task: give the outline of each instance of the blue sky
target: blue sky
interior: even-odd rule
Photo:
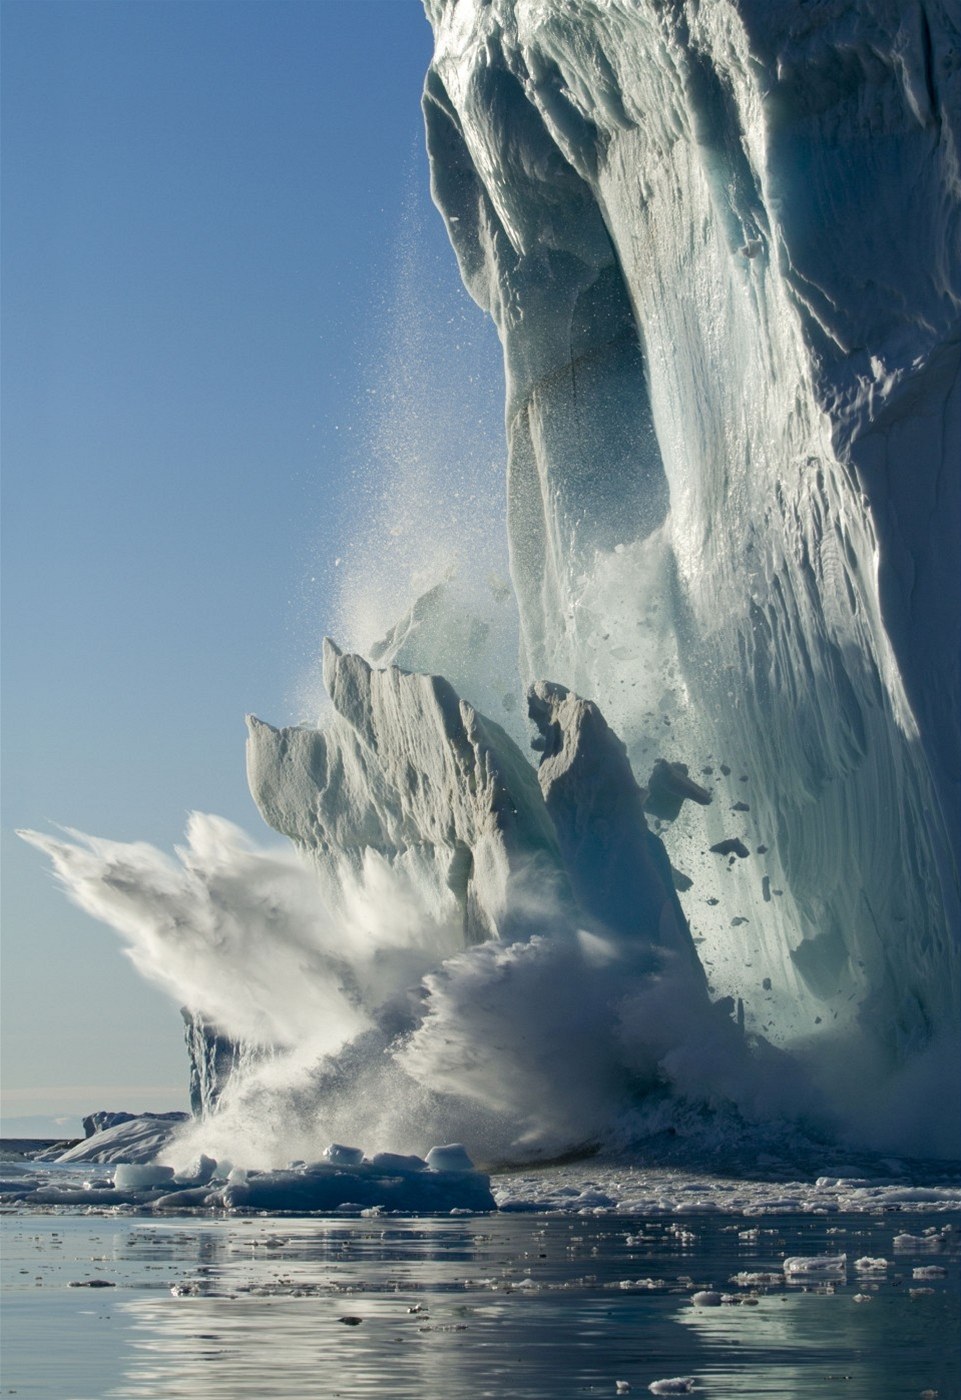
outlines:
[[[67,904],[38,853],[17,841],[12,829],[60,823],[102,836],[173,846],[189,809],[213,810],[265,836],[245,787],[243,713],[289,722],[332,606],[335,561],[357,511],[365,442],[364,404],[396,322],[398,265],[416,263],[442,330],[431,353],[449,360],[442,341],[453,334],[481,380],[486,433],[499,412],[496,343],[462,291],[440,217],[430,208],[419,101],[432,40],[418,0],[43,0],[7,0],[3,7],[4,635],[3,901],[4,1117],[185,1105],[186,1064],[176,1007],[137,978],[114,935]]]

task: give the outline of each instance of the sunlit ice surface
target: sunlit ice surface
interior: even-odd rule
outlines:
[[[54,1400],[99,1400],[103,1397],[385,1396],[496,1397],[647,1393],[660,1381],[686,1382],[686,1389],[653,1391],[711,1396],[851,1396],[858,1400],[935,1393],[942,1400],[960,1394],[957,1348],[961,1211],[937,1207],[881,1213],[836,1209],[843,1197],[829,1187],[821,1214],[778,1212],[774,1187],[758,1184],[755,1205],[774,1209],[753,1215],[746,1183],[648,1172],[644,1185],[676,1206],[670,1213],[622,1213],[583,1203],[614,1183],[610,1172],[564,1168],[496,1179],[517,1211],[488,1216],[325,1218],[151,1218],[136,1213],[7,1215],[4,1219],[5,1392]],[[519,1210],[539,1182],[552,1209]],[[721,1213],[716,1204],[732,1191],[748,1209]],[[686,1193],[692,1208],[675,1210]]]

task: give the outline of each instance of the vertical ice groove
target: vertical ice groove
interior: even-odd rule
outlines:
[[[665,835],[674,862],[696,881],[685,903],[719,988],[745,997],[749,1021],[785,1043],[856,1027],[896,1059],[958,1023],[958,561],[959,33],[951,8],[937,3],[802,6],[749,0],[560,4],[518,0],[473,4],[431,0],[436,49],[424,96],[433,189],[471,294],[495,319],[504,347],[509,455],[509,535],[527,678],[548,676],[592,699],[626,741],[639,776],[657,755],[713,769],[715,804],[683,814]],[[743,835],[752,857],[726,867],[706,848],[731,834]]]

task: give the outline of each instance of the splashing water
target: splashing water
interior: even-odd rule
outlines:
[[[277,1167],[296,1155],[315,1160],[329,1141],[344,1138],[422,1153],[429,1138],[456,1137],[481,1159],[550,1154],[580,1144],[629,1139],[643,1097],[658,1089],[741,1105],[754,1117],[799,1108],[799,1083],[783,1062],[756,1063],[725,1013],[705,1018],[688,978],[666,960],[658,977],[639,968],[639,954],[582,931],[571,934],[558,910],[558,935],[511,944],[487,943],[452,955],[458,932],[430,919],[404,874],[371,855],[335,915],[326,905],[318,875],[292,851],[259,849],[234,826],[216,817],[193,814],[176,862],[145,843],[125,844],[68,833],[69,840],[24,833],[50,860],[73,901],[118,931],[137,970],[186,1006],[202,1007],[225,1035],[259,1049],[228,1085],[215,1114],[183,1135],[171,1160],[188,1160],[199,1151],[254,1167]]]
[[[346,536],[338,556],[333,599],[325,624],[351,650],[383,662],[396,659],[410,668],[440,670],[465,697],[509,724],[519,696],[517,609],[511,584],[505,523],[504,438],[497,344],[492,327],[478,316],[452,266],[431,241],[421,188],[423,175],[418,154],[400,217],[391,285],[366,354],[365,383],[357,408],[363,456],[352,471]],[[301,683],[297,699],[298,711],[313,718],[327,709],[318,656]],[[425,595],[433,595],[432,623],[400,657],[411,611]],[[394,629],[393,645],[379,647]]]

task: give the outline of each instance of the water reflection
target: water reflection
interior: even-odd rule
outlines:
[[[938,1389],[942,1397],[957,1393],[957,1375],[943,1345],[957,1311],[957,1287],[911,1298],[906,1272],[863,1284],[855,1277],[809,1285],[739,1289],[727,1281],[746,1266],[777,1278],[783,1253],[849,1249],[851,1256],[892,1246],[889,1222],[785,1222],[741,1236],[736,1227],[714,1218],[686,1222],[556,1219],[484,1221],[482,1230],[442,1220],[381,1228],[303,1223],[279,1230],[234,1226],[214,1237],[198,1234],[195,1267],[178,1299],[147,1295],[130,1302],[136,1360],[113,1395],[129,1397],[366,1396],[521,1397],[614,1393],[616,1380],[627,1379],[638,1392],[660,1377],[693,1373],[704,1393],[721,1396],[822,1396],[836,1388],[864,1400]],[[697,1308],[689,1302],[693,1286],[721,1288],[752,1301]],[[144,1235],[134,1249],[157,1248]]]
[[[199,1400],[323,1396],[363,1400],[563,1398],[615,1394],[615,1381],[627,1380],[636,1395],[664,1376],[693,1375],[706,1396],[846,1397],[879,1400],[937,1390],[942,1400],[957,1396],[958,1234],[948,1237],[936,1260],[947,1272],[925,1293],[914,1292],[913,1267],[931,1263],[931,1254],[893,1253],[893,1239],[906,1217],[779,1218],[759,1227],[741,1218],[686,1215],[682,1220],[606,1216],[500,1216],[434,1220],[183,1220],[66,1218],[24,1222],[9,1236],[4,1263],[17,1314],[21,1351],[5,1365],[5,1386],[50,1400],[139,1397],[148,1400]],[[787,1286],[780,1265],[785,1254],[843,1253],[848,1253],[849,1274],[825,1283]],[[889,1270],[866,1279],[852,1269],[859,1255],[886,1256]],[[116,1287],[100,1294],[68,1289],[69,1280],[107,1277]],[[694,1291],[713,1289],[740,1302],[694,1306]],[[769,1280],[749,1286],[729,1282],[750,1272]],[[34,1273],[43,1274],[44,1290],[30,1297]],[[46,1355],[54,1333],[65,1358]]]

